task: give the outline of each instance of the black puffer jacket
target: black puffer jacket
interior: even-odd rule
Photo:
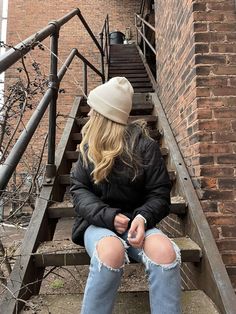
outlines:
[[[72,240],[77,244],[84,245],[83,236],[87,227],[92,224],[98,226],[107,228],[114,231],[114,219],[117,214],[121,213],[127,216],[132,220],[137,214],[143,215],[147,221],[147,229],[154,227],[160,221],[169,214],[170,196],[171,185],[166,167],[160,151],[158,143],[143,134],[138,125],[133,124],[128,127],[132,133],[135,132],[136,144],[135,152],[141,159],[142,166],[137,176],[133,181],[133,170],[131,169],[118,159],[116,161],[112,171],[109,175],[108,179],[98,184],[94,184],[92,178],[91,173],[94,167],[90,162],[87,169],[83,166],[82,157],[80,156],[77,161],[71,172],[71,190],[75,211],[77,215],[72,232]]]

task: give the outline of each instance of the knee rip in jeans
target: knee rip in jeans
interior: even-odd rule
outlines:
[[[128,247],[128,246],[124,240],[117,236],[113,236],[114,235],[110,236],[105,236],[100,239],[96,243],[96,248],[93,256],[97,259],[98,263],[98,268],[100,272],[102,267],[103,266],[110,270],[110,271],[119,272],[124,268],[124,265],[130,263],[129,258],[127,253],[126,250]],[[97,249],[97,245],[99,241],[107,237],[114,237],[120,240],[121,242],[124,247],[125,251],[124,261],[123,265],[119,268],[114,268],[108,265],[102,261],[100,259],[98,255]]]
[[[174,261],[168,264],[165,264],[157,263],[151,260],[146,254],[143,249],[139,254],[140,255],[141,255],[143,262],[147,271],[149,270],[150,266],[150,265],[154,265],[159,266],[163,269],[161,270],[168,270],[176,267],[176,266],[181,264],[181,255],[179,247],[170,239],[169,239],[171,242],[173,246],[174,252],[175,250],[176,257]],[[147,237],[154,235],[155,234],[151,234]]]

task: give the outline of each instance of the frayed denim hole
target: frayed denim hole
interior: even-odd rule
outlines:
[[[97,258],[96,259],[98,262],[98,270],[100,273],[102,266],[103,266],[110,270],[110,271],[119,272],[124,269],[125,264],[129,264],[130,263],[128,255],[126,249],[129,247],[125,241],[121,238],[115,235],[108,235],[104,236],[97,241],[96,240],[95,246],[96,248],[93,254],[93,258]],[[97,246],[98,242],[104,238],[106,237],[115,237],[119,239],[123,245],[125,250],[124,263],[120,268],[113,268],[101,261],[98,255],[97,248]]]
[[[172,263],[166,264],[160,264],[153,261],[148,257],[144,251],[143,249],[139,254],[142,258],[143,263],[145,266],[147,272],[149,271],[150,265],[153,265],[158,266],[162,268],[162,270],[168,270],[174,268],[179,265],[181,264],[181,253],[179,248],[176,244],[175,242],[170,239],[169,239],[171,242],[173,246],[173,248],[176,254],[176,258],[175,259]],[[154,235],[155,234],[151,234],[147,237]]]

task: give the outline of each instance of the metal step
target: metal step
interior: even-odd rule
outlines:
[[[136,114],[142,115],[147,114],[151,114],[153,109],[153,104],[150,102],[149,101],[141,102],[141,100],[137,99],[136,102],[133,102],[131,113],[131,117],[133,115],[138,115]],[[86,105],[80,106],[80,113],[86,114],[85,115],[89,113],[90,109],[89,105],[85,104]]]
[[[46,241],[40,244],[38,248],[36,253],[33,253],[34,260],[37,267],[56,266],[84,265],[89,265],[90,259],[84,248],[78,245],[74,244],[71,240],[67,239],[61,240]],[[199,262],[201,258],[202,254],[201,248],[193,241],[189,238],[185,237],[175,238],[172,239],[179,247],[181,251],[181,257],[183,262]]]
[[[48,217],[54,219],[56,219],[64,217],[75,217],[75,212],[72,203],[69,201],[64,201],[64,202],[52,204],[47,210]],[[171,200],[170,213],[180,215],[185,215],[187,211],[187,205],[184,200],[179,197],[172,197]]]
[[[58,292],[54,294],[41,294],[30,299],[30,303],[34,309],[40,309],[40,313],[44,314],[48,313],[53,314],[61,314],[68,313],[68,308],[70,313],[79,313],[81,310],[83,295],[82,293],[70,294],[58,294]],[[118,293],[114,308],[113,314],[150,314],[149,299],[149,295],[147,291],[133,291],[131,292],[125,291]],[[209,297],[201,290],[194,290],[192,291],[182,291],[181,300],[182,298],[182,314],[220,314],[216,307]],[[20,312],[22,314],[29,314],[29,309],[25,309]]]
[[[66,151],[65,154],[66,159],[71,161],[73,162],[77,161],[79,155],[79,151]],[[161,153],[163,157],[167,157],[168,155],[168,149],[164,147],[162,147],[160,148],[161,152]]]
[[[157,116],[149,115],[133,115],[135,116],[130,116],[128,120],[129,123],[137,120],[142,119],[146,121],[148,126],[155,126],[158,120],[158,118]],[[85,117],[79,118],[81,117],[77,118],[76,117],[76,121],[79,126],[82,126],[88,121],[89,117]]]
[[[159,139],[161,139],[163,135],[161,134],[159,130],[149,130],[149,134],[154,140],[159,141],[161,140]],[[72,133],[71,135],[71,139],[78,144],[81,142],[82,138],[82,134],[80,133]]]
[[[59,183],[62,185],[68,185],[66,186],[70,185],[70,175],[68,174],[62,174],[64,175],[59,175]],[[176,172],[174,170],[170,170],[168,171],[170,179],[173,183],[176,179]]]

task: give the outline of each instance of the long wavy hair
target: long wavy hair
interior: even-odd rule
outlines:
[[[126,165],[133,170],[133,181],[137,175],[140,164],[139,156],[135,155],[135,150],[137,135],[127,126],[111,121],[94,110],[93,113],[82,129],[82,140],[80,144],[80,151],[82,156],[83,162],[86,167],[88,166],[88,159],[94,166],[92,173],[93,179],[96,184],[106,179],[111,171],[117,157],[119,156]],[[146,122],[143,120],[138,120],[134,122],[141,128],[142,132],[148,136],[148,132],[146,128]]]

